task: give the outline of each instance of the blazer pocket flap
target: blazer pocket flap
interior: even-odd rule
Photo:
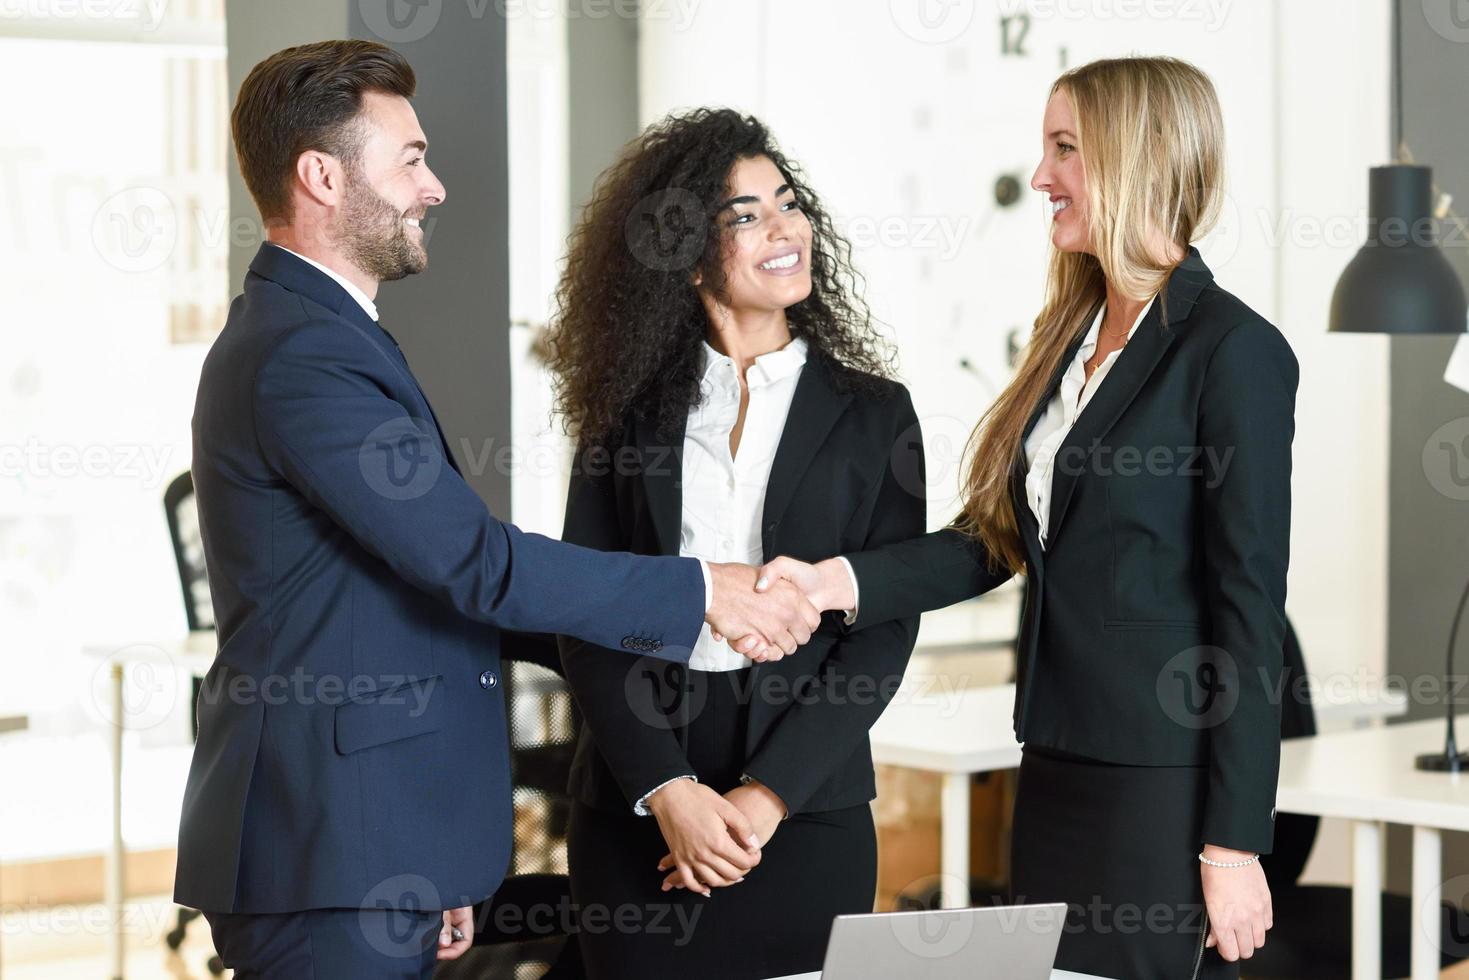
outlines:
[[[442,674],[425,678],[415,678],[358,696],[336,707],[334,715],[334,737],[336,751],[342,755],[436,731],[442,726],[445,707],[442,686]]]
[[[1102,629],[1110,631],[1145,630],[1163,630],[1197,632],[1205,632],[1208,628],[1207,623],[1189,620],[1104,620]]]

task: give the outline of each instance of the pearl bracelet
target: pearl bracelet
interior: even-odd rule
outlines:
[[[1246,860],[1237,862],[1221,862],[1206,858],[1201,851],[1197,857],[1201,863],[1214,867],[1225,868],[1239,868],[1244,867],[1259,861],[1259,853]]]

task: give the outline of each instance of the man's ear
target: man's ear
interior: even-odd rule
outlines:
[[[334,207],[340,203],[344,187],[344,179],[340,162],[332,155],[319,150],[307,150],[299,155],[296,161],[295,174],[300,189],[320,205]]]

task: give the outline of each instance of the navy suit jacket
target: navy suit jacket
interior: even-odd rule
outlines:
[[[603,553],[527,533],[496,519],[460,475],[422,391],[393,339],[331,278],[285,250],[263,244],[203,368],[193,422],[193,472],[220,647],[199,699],[199,729],[181,819],[175,899],[208,911],[259,913],[376,906],[446,908],[478,902],[496,891],[509,859],[511,824],[506,717],[499,677],[502,631],[540,631],[576,636],[596,645],[686,662],[703,620],[704,580],[695,559]]]

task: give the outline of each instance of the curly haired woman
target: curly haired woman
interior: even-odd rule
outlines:
[[[783,553],[815,559],[915,537],[925,529],[922,449],[907,389],[889,378],[891,356],[859,296],[849,251],[817,196],[758,120],[729,110],[701,109],[668,118],[644,132],[604,175],[573,236],[549,343],[561,410],[579,445],[567,506],[564,539],[602,549],[759,564]],[[916,615],[850,635],[836,612],[793,658],[756,665],[706,628],[685,670],[651,659],[627,663],[577,639],[561,638],[562,661],[585,722],[572,771],[569,845],[572,894],[583,916],[579,939],[590,976],[768,977],[818,969],[831,921],[836,914],[872,911],[876,875],[875,834],[869,805],[875,794],[868,731],[897,687],[917,636]]]

